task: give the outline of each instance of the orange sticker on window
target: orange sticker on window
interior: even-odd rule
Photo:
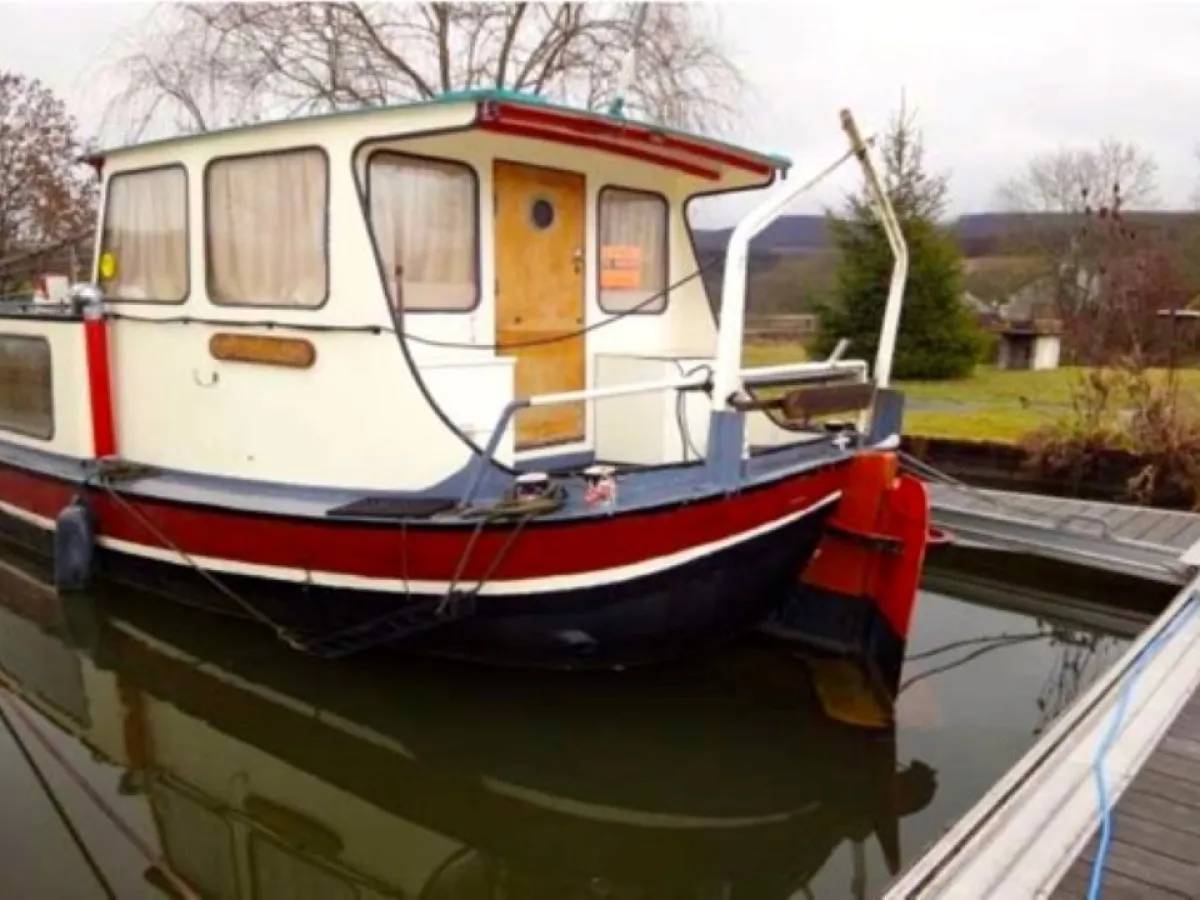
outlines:
[[[600,248],[600,286],[604,289],[635,289],[641,286],[642,251],[639,246],[630,245],[607,245]]]

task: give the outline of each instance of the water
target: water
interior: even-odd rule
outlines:
[[[537,676],[393,659],[319,663],[285,650],[239,623],[126,597],[102,605],[71,601],[65,610],[45,590],[9,577],[0,582],[0,671],[28,700],[0,690],[0,703],[116,897],[160,897],[152,862],[160,855],[204,897],[306,900],[411,897],[427,900],[729,900],[876,896],[894,873],[975,802],[1065,706],[1123,650],[1127,638],[928,591],[920,598],[895,738],[866,735],[832,723],[818,712],[803,664],[770,645],[750,639],[699,660],[622,675]],[[91,899],[107,896],[10,735],[0,729],[0,854],[5,870],[5,896]]]

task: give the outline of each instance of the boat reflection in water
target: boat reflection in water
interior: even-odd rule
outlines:
[[[799,896],[846,841],[856,864],[881,857],[888,870],[869,873],[877,887],[900,867],[899,819],[928,805],[935,791],[934,772],[919,762],[898,767],[893,737],[850,731],[820,717],[800,665],[768,646],[740,646],[685,664],[623,675],[582,675],[556,680],[432,663],[365,658],[332,665],[305,658],[235,624],[132,597],[60,601],[31,587],[14,590],[0,582],[0,665],[10,683],[0,702],[14,710],[16,691],[122,770],[122,791],[148,799],[161,854],[170,870],[203,898],[555,898],[722,898]],[[864,895],[868,873],[845,871],[845,877]],[[150,868],[146,879],[165,884],[169,877]]]

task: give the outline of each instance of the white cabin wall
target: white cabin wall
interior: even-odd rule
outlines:
[[[502,136],[482,131],[384,142],[364,149],[357,162],[361,172],[369,152],[380,147],[422,155],[462,160],[473,166],[478,178],[480,197],[480,263],[481,303],[473,313],[424,313],[408,316],[405,330],[419,337],[442,341],[489,344],[495,341],[494,294],[494,250],[495,246],[492,165],[497,159],[582,173],[587,179],[585,247],[587,266],[585,281],[586,323],[589,327],[613,316],[601,310],[598,300],[598,203],[600,190],[608,185],[664,194],[670,204],[669,285],[697,270],[683,206],[689,194],[712,186],[705,180],[625,157],[542,141]],[[671,301],[663,314],[634,314],[588,333],[588,354],[626,350],[682,355],[711,354],[715,346],[715,328],[703,287],[698,277],[672,292]],[[435,348],[412,341],[414,359],[436,359],[451,356],[475,356],[484,351]]]
[[[479,191],[480,303],[469,313],[410,313],[403,323],[412,356],[424,372],[439,374],[425,379],[431,394],[441,407],[453,405],[460,383],[441,377],[445,363],[502,359],[491,346],[495,341],[495,251],[493,162],[503,160],[581,173],[586,176],[585,241],[585,326],[593,328],[586,336],[587,385],[596,386],[596,360],[607,353],[709,360],[715,351],[716,326],[700,275],[671,291],[667,309],[659,314],[635,314],[619,317],[600,308],[598,293],[599,242],[598,233],[599,196],[604,187],[621,187],[663,194],[669,203],[668,286],[698,271],[685,208],[686,199],[698,191],[713,190],[713,183],[681,172],[606,153],[535,140],[475,132],[374,142],[360,151],[356,164],[363,183],[369,152],[384,148],[416,155],[465,161],[475,170]],[[596,441],[596,409],[598,402],[589,403],[587,435],[581,447],[593,449]],[[728,188],[754,186],[755,176],[726,175]],[[430,346],[421,340],[481,345],[477,348]],[[488,428],[471,435],[479,444],[485,443]]]
[[[113,324],[113,372],[119,453],[127,459],[161,467],[237,478],[380,490],[420,489],[434,484],[467,465],[471,451],[439,418],[415,383],[394,335],[230,328],[209,324],[158,324],[117,319]],[[114,302],[117,314],[155,319],[185,316],[219,321],[295,323],[304,326],[392,326],[352,169],[354,146],[367,135],[458,127],[472,121],[473,106],[450,105],[392,113],[366,113],[272,129],[237,130],[190,142],[131,151],[110,161],[106,174],[178,161],[188,168],[191,292],[185,305]],[[321,143],[329,154],[330,206],[330,299],[321,309],[278,309],[213,305],[206,294],[203,205],[205,163],[213,157],[300,147]],[[307,338],[317,347],[317,362],[308,370],[214,360],[208,352],[209,337],[221,331]]]
[[[83,324],[77,321],[56,321],[13,317],[0,320],[0,334],[23,335],[47,339],[50,346],[54,428],[53,436],[47,440],[7,430],[0,430],[0,437],[6,442],[38,450],[48,451],[74,457],[91,457],[93,444],[89,384]]]
[[[184,141],[152,144],[110,155],[103,175],[177,163],[188,170],[190,295],[183,305],[113,302],[112,364],[118,451],[125,459],[163,468],[242,479],[370,490],[419,490],[433,486],[468,466],[474,450],[440,417],[439,409],[477,444],[483,444],[513,392],[513,362],[487,346],[468,350],[408,344],[438,407],[432,408],[390,329],[393,323],[366,221],[357,173],[368,150],[381,146],[464,160],[476,168],[480,191],[480,303],[472,314],[410,314],[404,325],[416,335],[442,341],[490,345],[495,342],[492,162],[497,158],[582,172],[587,176],[586,245],[586,325],[610,319],[598,306],[597,198],[607,185],[660,192],[671,201],[669,284],[696,271],[683,203],[698,191],[754,186],[759,176],[727,173],[719,184],[623,157],[558,144],[463,130],[474,122],[475,104],[471,102],[347,114],[216,133]],[[205,285],[204,171],[211,158],[313,146],[324,146],[329,158],[330,214],[329,300],[319,310],[218,306],[209,301]],[[594,384],[596,354],[613,352],[708,358],[715,347],[715,329],[702,283],[698,277],[674,291],[664,314],[628,315],[587,335],[588,384]],[[221,331],[308,339],[317,349],[316,363],[309,370],[217,361],[209,354],[208,339]],[[82,410],[77,437],[63,436],[82,455],[90,454],[89,412],[76,399],[63,408]],[[288,330],[289,323],[301,326],[375,326],[382,334]],[[512,462],[511,428],[496,457],[502,464]],[[594,437],[594,410],[589,410],[588,446]],[[243,327],[262,322],[276,323],[273,329]],[[192,322],[154,322],[184,317]]]

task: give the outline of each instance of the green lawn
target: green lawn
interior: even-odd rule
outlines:
[[[905,417],[906,434],[934,437],[1015,442],[1029,432],[1050,423],[1068,412],[1073,387],[1083,370],[1069,367],[1046,371],[1006,371],[980,365],[971,378],[955,381],[910,381],[896,383],[905,391],[910,408]],[[804,350],[799,345],[780,343],[746,346],[746,365],[771,365],[804,359]],[[1200,392],[1200,370],[1188,370],[1178,373],[1185,390]]]
[[[988,408],[964,412],[948,412],[924,410],[919,409],[906,412],[904,419],[904,434],[911,436],[945,438],[960,440],[1017,443],[1026,435],[1044,425],[1051,424],[1059,414],[1055,411],[1014,408]]]

